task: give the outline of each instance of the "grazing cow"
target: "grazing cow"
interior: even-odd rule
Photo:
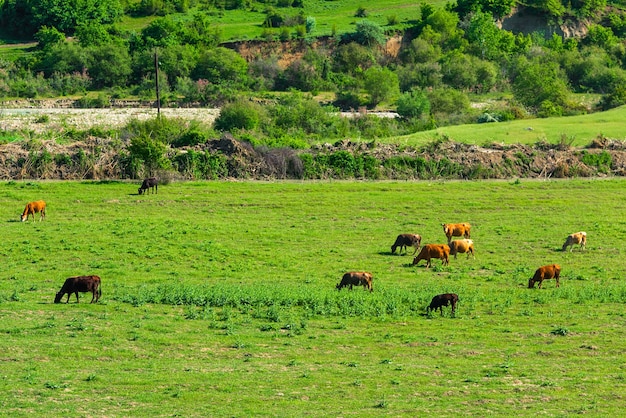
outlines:
[[[33,221],[35,221],[35,214],[40,211],[40,221],[45,219],[45,213],[46,205],[45,201],[41,200],[40,201],[36,201],[28,203],[25,208],[21,216],[21,221],[23,222],[28,220],[29,214],[30,216],[32,213]]]
[[[438,308],[443,316],[443,306],[447,306],[451,305],[451,313],[454,314],[456,305],[459,299],[457,294],[451,293],[445,293],[447,294],[442,294],[434,296],[430,304],[427,308],[427,313]]]
[[[431,258],[442,259],[442,265],[449,265],[450,246],[443,244],[426,244],[422,249],[418,255],[413,261],[413,265],[418,264],[422,259],[427,260],[426,268],[431,267]]]
[[[415,248],[413,255],[417,252],[420,246],[421,242],[421,236],[417,234],[401,234],[397,236],[395,243],[391,247],[391,251],[393,255],[399,246],[401,255],[403,248],[406,253],[407,247],[411,246]]]
[[[579,244],[581,251],[585,249],[587,236],[586,232],[581,232],[570,234],[567,238],[562,248],[562,251],[566,251],[567,247],[571,245],[570,252],[573,250],[573,246]]]
[[[142,184],[139,188],[138,190],[138,194],[141,195],[145,190],[146,194],[151,191],[154,193],[158,193],[158,181],[156,178],[152,177],[153,178],[147,178],[143,180]]]
[[[450,255],[454,255],[455,260],[457,257],[457,253],[467,253],[467,258],[469,258],[470,254],[475,258],[473,240],[469,239],[462,239],[458,240],[453,240],[449,243],[450,251]]]
[[[372,283],[373,277],[371,273],[367,272],[348,272],[344,274],[340,283],[336,285],[336,289],[340,290],[344,287],[350,286],[349,287],[351,291],[354,286],[358,286],[362,285],[366,291],[368,289],[373,293],[373,288]]]
[[[457,224],[442,224],[443,229],[446,236],[449,244],[453,236],[462,236],[469,239],[470,238],[470,233],[471,225],[468,223],[461,223]]]
[[[560,265],[556,264],[549,265],[543,266],[537,269],[533,277],[529,279],[528,288],[533,288],[535,283],[539,282],[538,288],[541,289],[543,280],[552,279],[553,277],[556,281],[556,287],[559,288],[559,278],[561,270]]]
[[[72,293],[76,293],[77,303],[79,303],[79,292],[92,292],[92,298],[91,303],[98,302],[101,295],[101,287],[100,289],[101,280],[99,276],[93,275],[88,276],[80,276],[67,278],[61,289],[56,295],[54,303],[60,303],[62,297],[67,293],[67,298],[66,302],[67,304]]]

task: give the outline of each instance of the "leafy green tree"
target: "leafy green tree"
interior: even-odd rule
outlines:
[[[221,131],[230,131],[237,129],[253,130],[257,128],[260,120],[260,116],[263,112],[259,105],[247,100],[237,100],[237,101],[224,105],[221,110],[219,115],[214,124],[215,129]]]
[[[165,143],[153,138],[148,134],[141,134],[132,138],[129,145],[128,150],[132,158],[142,161],[144,165],[148,175],[153,175],[158,168],[167,168],[168,162],[165,156],[166,148]]]
[[[585,38],[585,42],[590,45],[596,45],[607,50],[618,43],[619,39],[615,36],[611,28],[604,27],[600,25],[591,25]]]
[[[413,89],[402,94],[398,99],[396,103],[397,107],[397,113],[402,117],[408,119],[416,119],[421,117],[421,116],[430,112],[430,103],[425,93],[419,89]]]
[[[400,90],[404,92],[408,91],[415,87],[423,89],[428,88],[435,88],[440,87],[443,83],[443,77],[441,65],[437,62],[427,62],[398,67],[396,71],[399,80]]]
[[[111,36],[104,25],[96,23],[92,23],[90,24],[83,24],[77,27],[75,35],[78,39],[81,46],[86,47],[94,46],[98,46],[109,43],[113,40]]]
[[[376,63],[375,58],[371,50],[355,42],[350,42],[350,43],[340,45],[334,52],[332,65],[333,71],[339,73],[353,75],[361,73]]]
[[[402,49],[401,56],[404,63],[422,63],[436,61],[441,57],[441,49],[439,45],[434,45],[421,37],[413,39],[408,47]]]
[[[445,114],[461,114],[467,112],[470,108],[470,103],[469,99],[465,93],[447,87],[445,88],[435,89],[427,92],[427,96],[430,103],[432,113]]]
[[[370,98],[369,102],[373,107],[385,100],[389,99],[398,94],[399,90],[399,84],[397,75],[394,72],[387,68],[375,66],[370,68],[364,72],[364,87]]]
[[[127,49],[123,46],[116,43],[103,44],[105,45],[91,47],[89,50],[90,56],[88,62],[88,73],[92,79],[93,84],[95,88],[122,86],[127,86],[132,70],[131,67],[131,60]]]
[[[466,33],[467,38],[470,44],[470,49],[478,56],[484,59],[496,59],[505,54],[512,52],[514,45],[514,36],[509,32],[499,29],[496,25],[491,15],[478,11],[471,16]]]
[[[44,25],[34,36],[38,43],[38,47],[45,50],[53,46],[65,42],[65,35],[59,31],[55,27],[50,28]]]
[[[192,77],[199,79],[205,79],[214,84],[218,84],[227,85],[232,88],[243,88],[247,85],[248,79],[248,63],[237,52],[223,47],[218,47],[202,51],[199,56],[197,64],[192,73]]]
[[[550,60],[529,60],[522,56],[515,64],[517,72],[514,76],[512,87],[514,98],[524,105],[536,109],[544,102],[548,102],[561,107],[567,106],[569,91],[565,77],[558,63]]]
[[[359,44],[370,47],[376,45],[384,45],[386,42],[384,31],[380,25],[375,22],[364,19],[358,22],[357,21],[355,33],[346,34],[347,38]]]
[[[61,42],[54,44],[37,54],[38,61],[33,66],[33,70],[43,73],[47,78],[56,73],[61,74],[83,73],[88,66],[89,56],[86,50],[76,43]]]
[[[473,12],[482,12],[487,13],[497,18],[509,15],[516,4],[518,0],[457,0],[456,4],[453,8],[454,11],[458,13],[461,18]]]
[[[457,14],[441,8],[436,10],[423,21],[424,26],[421,34],[422,38],[441,47],[443,51],[449,51],[464,48],[466,42],[463,38],[463,32],[459,27],[459,19]]]
[[[46,25],[54,27],[67,34],[73,34],[76,28],[81,25],[93,22],[103,24],[112,23],[120,19],[123,14],[123,8],[118,0],[29,0],[30,7],[33,15],[33,29],[37,30],[41,26]]]
[[[141,37],[143,44],[143,48],[148,49],[152,49],[156,47],[164,47],[172,45],[177,45],[180,43],[179,36],[179,24],[170,17],[162,17],[164,18],[159,18],[153,21],[141,31]]]

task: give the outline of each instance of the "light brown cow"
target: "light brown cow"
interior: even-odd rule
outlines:
[[[457,257],[457,253],[467,253],[467,258],[469,258],[470,254],[475,258],[473,240],[469,239],[462,239],[458,240],[453,240],[449,243],[450,251],[450,255],[453,255],[456,260]]]
[[[393,255],[399,246],[401,255],[403,248],[406,253],[407,247],[411,246],[415,248],[415,250],[412,255],[413,255],[419,250],[421,242],[421,236],[417,234],[401,234],[397,236],[395,243],[391,247],[391,251]]]
[[[471,238],[470,233],[471,225],[468,223],[460,223],[456,224],[442,224],[443,229],[446,236],[449,244],[453,236],[462,236],[465,238]]]
[[[580,245],[580,249],[584,251],[586,244],[587,236],[586,232],[581,231],[576,233],[570,234],[567,238],[562,248],[562,251],[566,251],[567,247],[571,245],[570,252],[573,250],[573,245]]]
[[[373,277],[371,273],[367,272],[348,272],[344,274],[340,283],[336,285],[336,289],[340,290],[344,287],[349,286],[350,290],[352,290],[353,286],[358,286],[362,285],[366,291],[368,289],[373,293],[373,287],[372,283]]]
[[[533,288],[535,283],[539,282],[538,288],[541,288],[543,280],[552,279],[553,277],[556,281],[556,287],[559,288],[559,278],[561,270],[560,265],[556,264],[549,265],[543,266],[537,269],[533,277],[529,279],[528,288]]]
[[[27,221],[29,216],[32,215],[34,222],[35,220],[35,214],[40,212],[40,221],[45,219],[45,213],[46,205],[45,201],[41,200],[40,201],[36,201],[28,203],[25,208],[21,216],[21,222]]]
[[[449,263],[450,247],[445,244],[426,244],[422,249],[418,255],[413,261],[413,265],[417,265],[421,260],[427,260],[426,268],[431,267],[431,259],[433,258],[442,260],[442,265],[448,265]]]

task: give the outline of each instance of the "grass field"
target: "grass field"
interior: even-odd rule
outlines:
[[[441,416],[568,416],[587,413],[593,416],[620,416],[626,391],[625,286],[623,282],[626,222],[624,179],[559,181],[427,182],[202,182],[162,184],[157,195],[137,196],[137,184],[121,182],[0,182],[0,217],[3,221],[0,280],[0,416],[422,416],[435,413]],[[398,233],[421,233],[424,244],[445,242],[441,222],[471,222],[477,259],[453,258],[445,268],[436,260],[432,269],[411,265],[411,255],[390,255],[390,247]],[[81,303],[52,304],[66,276],[97,273],[104,283],[101,303],[89,305],[90,296],[81,293]],[[365,270],[374,273],[374,293],[334,289],[343,273],[349,270]],[[425,315],[425,307],[436,293],[457,292],[460,298],[456,316]],[[563,268],[560,289],[550,280],[540,289],[527,289],[527,280],[538,266],[558,262]],[[26,202],[39,199],[48,201],[47,219],[42,222],[17,222]],[[589,233],[586,251],[560,252],[566,235],[581,229]]]
[[[382,138],[380,142],[397,143],[415,146],[424,145],[434,139],[446,136],[455,141],[471,144],[484,145],[494,142],[509,144],[519,143],[524,144],[533,144],[540,141],[546,141],[550,143],[558,143],[564,138],[566,142],[573,146],[587,146],[594,139],[600,136],[624,141],[626,137],[623,121],[626,116],[626,105],[607,111],[575,116],[528,119],[497,123],[490,123],[449,126],[400,137]]]

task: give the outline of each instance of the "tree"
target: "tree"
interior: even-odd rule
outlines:
[[[165,158],[166,146],[163,142],[152,138],[147,134],[141,134],[132,138],[128,149],[132,158],[142,161],[146,169],[148,175],[153,175],[156,169],[167,167],[168,160]]]
[[[549,102],[557,106],[566,107],[569,90],[565,78],[558,64],[553,61],[536,59],[531,61],[522,56],[516,64],[517,72],[514,78],[512,87],[514,98],[524,105],[536,109],[538,109],[543,102]]]
[[[232,88],[242,88],[247,85],[248,79],[248,65],[244,58],[234,51],[223,47],[218,47],[201,52],[196,66],[192,73],[192,77],[199,79],[205,79],[214,84],[218,84],[227,85]]]
[[[262,111],[259,105],[246,100],[237,100],[237,101],[224,105],[221,110],[219,115],[214,124],[216,130],[223,131],[229,131],[236,129],[254,130],[258,125]]]
[[[365,46],[384,45],[386,42],[386,38],[383,29],[377,23],[364,19],[356,23],[356,30],[354,33],[346,35],[349,39],[360,44]]]
[[[55,45],[59,44],[65,41],[65,35],[59,31],[55,27],[50,28],[44,25],[34,36],[38,43],[38,47],[43,50],[48,49]]]
[[[387,68],[377,67],[372,67],[364,72],[364,87],[370,97],[370,105],[375,106],[384,100],[391,98],[399,92],[399,84],[397,75]]]
[[[396,103],[397,107],[397,113],[402,117],[408,119],[416,119],[420,117],[424,114],[428,114],[430,111],[430,103],[425,93],[419,89],[413,89],[402,94],[398,99]]]
[[[127,50],[124,46],[114,43],[110,43],[104,45],[91,47],[89,50],[90,54],[88,69],[88,73],[92,80],[94,87],[99,88],[105,87],[126,86],[132,73],[131,66],[131,60]]]
[[[333,58],[333,71],[344,74],[353,75],[364,71],[376,62],[371,50],[355,42],[349,42],[351,43],[341,45],[336,49]]]

